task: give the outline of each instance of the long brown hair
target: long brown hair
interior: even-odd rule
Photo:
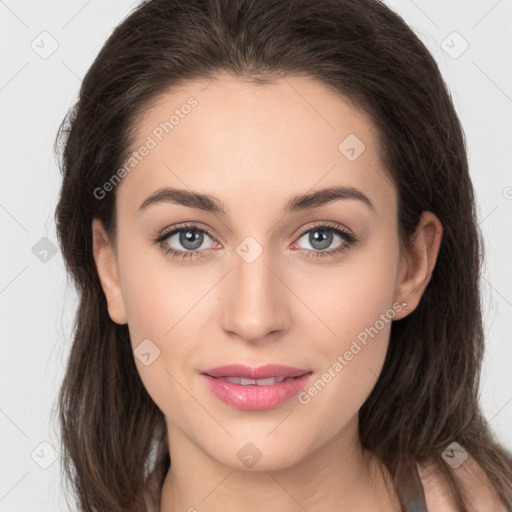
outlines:
[[[122,165],[130,151],[134,130],[144,111],[158,95],[197,77],[211,79],[224,72],[248,82],[271,83],[278,78],[294,75],[314,77],[370,115],[378,130],[382,160],[398,192],[399,237],[406,247],[424,209],[435,213],[443,225],[443,237],[435,269],[417,309],[392,325],[389,347],[381,376],[360,411],[359,431],[362,444],[385,464],[397,485],[402,468],[433,459],[448,481],[461,512],[467,511],[467,497],[440,454],[455,440],[482,466],[502,501],[512,508],[512,456],[494,437],[478,403],[480,369],[484,348],[479,282],[483,243],[477,226],[473,186],[470,179],[463,130],[435,60],[402,18],[377,0],[152,0],[142,3],[114,30],[85,76],[77,101],[61,124],[55,145],[61,159],[63,182],[56,213],[58,236],[66,266],[80,294],[70,358],[57,402],[62,433],[62,466],[82,511],[143,511],[158,507],[161,488],[170,465],[165,418],[146,391],[136,369],[127,327],[111,321],[92,255],[91,219],[100,218],[111,240],[116,241],[115,190],[100,199],[93,192],[104,185]]]

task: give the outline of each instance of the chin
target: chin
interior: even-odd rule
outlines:
[[[285,445],[282,440],[276,437],[274,441],[267,439],[262,439],[246,437],[244,441],[237,439],[233,439],[228,446],[224,446],[221,453],[217,453],[219,446],[215,446],[213,451],[207,450],[214,459],[223,464],[236,470],[249,471],[275,471],[284,470],[293,466],[308,455],[305,452],[297,449],[293,444]],[[298,445],[304,448],[304,444],[299,442]],[[226,457],[227,453],[234,456]]]

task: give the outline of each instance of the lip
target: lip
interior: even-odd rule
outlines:
[[[274,377],[297,377],[310,372],[311,370],[295,368],[290,366],[273,364],[255,367],[239,364],[233,364],[210,368],[200,373],[215,377],[241,377],[255,379],[262,379]]]
[[[278,407],[294,396],[302,389],[313,375],[312,371],[280,365],[267,365],[254,368],[243,365],[228,365],[209,369],[202,373],[201,377],[212,393],[225,403],[237,409],[257,411],[271,409]],[[274,377],[285,377],[290,379],[270,385],[247,385],[237,384],[223,380],[218,377],[242,377],[256,380]]]

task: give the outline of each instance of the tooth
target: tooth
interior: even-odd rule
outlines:
[[[257,381],[257,385],[260,386],[273,385],[276,383],[277,379],[275,378],[267,378],[265,379],[258,379]]]
[[[240,384],[243,385],[252,385],[256,384],[256,380],[248,378],[241,377],[240,380]]]
[[[220,379],[231,383],[243,385],[253,385],[264,386],[273,385],[277,383],[280,383],[288,379],[284,377],[274,377],[263,379],[253,379],[241,377],[220,377]]]
[[[225,381],[237,384],[241,384],[240,383],[241,378],[239,377],[223,377],[222,380],[226,380]]]

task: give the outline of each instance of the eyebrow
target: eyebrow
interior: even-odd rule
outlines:
[[[137,210],[142,211],[146,209],[150,206],[162,203],[171,203],[223,215],[227,215],[227,210],[223,202],[218,198],[213,195],[195,192],[188,190],[168,187],[158,189],[145,199]],[[284,209],[284,214],[314,209],[336,200],[347,199],[351,199],[361,201],[373,211],[375,212],[375,207],[367,196],[361,191],[353,187],[334,186],[326,188],[306,194],[293,196],[287,203]]]

